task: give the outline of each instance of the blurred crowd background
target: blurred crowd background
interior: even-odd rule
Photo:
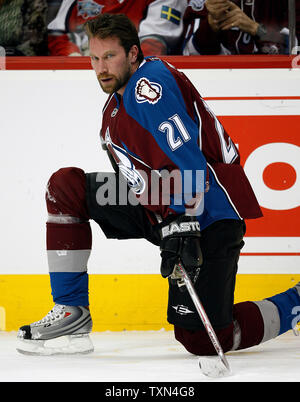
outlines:
[[[88,56],[88,42],[83,27],[84,23],[102,13],[124,13],[133,21],[138,30],[145,56],[156,55],[207,55],[270,54],[295,54],[300,53],[300,9],[300,0],[103,0],[0,0],[0,45],[7,56]]]

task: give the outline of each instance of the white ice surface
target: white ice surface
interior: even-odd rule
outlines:
[[[220,379],[209,379],[202,374],[198,366],[198,357],[190,354],[174,339],[172,331],[133,331],[92,333],[91,337],[94,344],[95,350],[92,354],[67,356],[27,356],[20,354],[16,351],[16,332],[0,332],[0,382],[149,382],[205,382],[209,381],[226,382],[300,382],[300,337],[296,337],[291,331],[275,339],[260,345],[241,351],[233,352],[226,354],[230,366],[233,372],[231,376]]]

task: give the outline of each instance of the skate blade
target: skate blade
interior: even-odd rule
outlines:
[[[50,340],[34,340],[18,339],[16,349],[20,353],[26,355],[44,356],[59,355],[87,354],[93,352],[94,348],[92,342],[88,334],[84,334],[82,335],[70,335]]]
[[[199,364],[201,372],[208,377],[217,378],[228,376],[231,374],[231,370],[227,367],[219,357],[214,356],[210,356],[208,357],[200,357],[199,360]]]

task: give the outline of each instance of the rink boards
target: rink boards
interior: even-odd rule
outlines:
[[[93,320],[93,331],[158,330],[162,328],[169,330],[173,327],[166,322],[167,298],[167,281],[157,274],[122,274],[118,275],[96,274],[91,274],[89,278],[90,284],[90,308]],[[0,308],[0,330],[16,330],[22,325],[27,324],[42,318],[53,306],[50,296],[51,292],[48,275],[0,275],[0,300],[4,307]],[[300,274],[238,274],[237,279],[235,297],[235,303],[247,300],[260,300],[293,286],[300,281]]]
[[[46,210],[44,200],[45,186],[50,175],[60,167],[77,166],[88,172],[111,170],[107,157],[101,150],[98,136],[101,125],[101,110],[106,98],[99,89],[94,74],[90,69],[70,70],[27,70],[0,70],[1,93],[6,95],[0,97],[2,154],[1,184],[4,190],[1,197],[1,242],[3,249],[0,267],[0,329],[15,330],[21,325],[41,318],[52,306],[45,249],[45,232]],[[261,299],[292,286],[300,280],[300,239],[299,235],[300,173],[299,129],[300,125],[300,68],[202,68],[196,65],[183,70],[191,79],[239,148],[243,165],[263,210],[264,218],[247,222],[247,232],[239,266],[236,290],[236,301]],[[172,328],[166,323],[167,283],[159,274],[159,251],[144,241],[127,241],[107,240],[92,221],[93,237],[93,251],[89,262],[90,282],[90,298],[95,330],[151,329]]]

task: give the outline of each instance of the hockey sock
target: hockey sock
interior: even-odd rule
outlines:
[[[299,313],[300,311],[300,283],[286,291],[268,298],[259,301],[238,303],[234,307],[234,315],[239,328],[236,334],[235,339],[237,347],[232,349],[243,349],[275,338],[293,328],[300,319]],[[236,341],[239,337],[238,332],[240,332],[240,340]],[[250,314],[250,308],[251,306],[252,314]],[[256,312],[254,307],[256,305]]]
[[[78,306],[86,306],[89,304],[88,295],[88,283],[87,264],[91,249],[92,243],[92,237],[86,203],[86,179],[84,171],[78,168],[63,168],[54,173],[49,180],[47,187],[46,200],[48,213],[47,230],[47,252],[49,269],[53,300],[58,304]]]
[[[68,224],[58,224],[47,222],[47,252],[52,294],[54,302],[58,304],[80,306],[86,306],[89,304],[88,295],[88,283],[87,264],[91,249],[92,239],[90,225],[88,222]]]

